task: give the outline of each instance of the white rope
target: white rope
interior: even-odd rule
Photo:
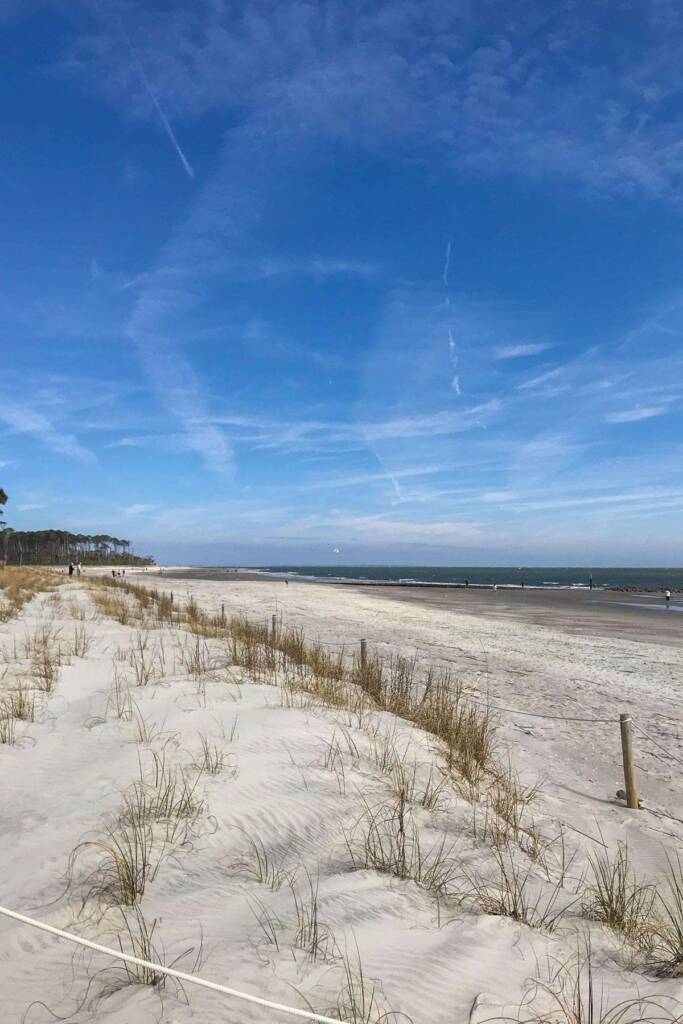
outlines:
[[[182,982],[195,985],[273,1010],[322,1024],[345,1024],[338,1019],[296,1008],[291,1007],[200,978],[194,975],[183,972],[133,956],[88,940],[0,906],[0,914],[17,921],[78,945],[140,967],[151,969],[158,973],[175,978]]]

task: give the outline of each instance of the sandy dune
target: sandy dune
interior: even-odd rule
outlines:
[[[140,638],[139,625],[121,625],[97,613],[88,592],[77,580],[60,588],[60,596],[40,595],[0,629],[0,689],[5,693],[30,676],[30,659],[22,657],[22,643],[46,624],[65,649],[75,630],[86,630],[90,649],[62,664],[52,693],[40,695],[35,722],[17,722],[17,743],[0,745],[0,904],[115,946],[122,927],[121,910],[94,897],[91,884],[102,861],[96,848],[85,848],[68,875],[69,856],[81,841],[101,837],[103,824],[119,822],[123,799],[140,777],[149,785],[159,758],[195,783],[196,814],[154,847],[160,862],[139,903],[147,921],[159,920],[153,940],[159,956],[201,976],[283,1002],[328,1013],[344,1007],[345,957],[357,985],[359,958],[367,980],[368,1014],[355,1019],[378,1023],[389,1008],[419,1024],[465,1024],[515,1012],[529,979],[547,967],[548,957],[569,959],[589,924],[579,919],[574,892],[588,853],[627,839],[639,870],[660,872],[664,845],[675,852],[683,838],[680,771],[680,725],[675,719],[683,658],[676,650],[588,637],[412,607],[346,590],[300,585],[155,581],[180,601],[192,594],[205,608],[300,625],[310,638],[355,645],[362,634],[378,649],[447,662],[472,686],[502,705],[556,716],[610,718],[609,724],[574,724],[501,711],[499,738],[525,779],[544,778],[535,816],[540,829],[555,835],[559,821],[576,856],[559,901],[570,909],[560,928],[551,934],[490,913],[457,898],[436,899],[428,887],[363,868],[353,859],[365,808],[379,808],[394,799],[392,777],[379,763],[389,743],[416,769],[417,791],[423,793],[440,759],[433,738],[383,711],[364,721],[249,679],[214,641],[207,642],[205,672],[195,679],[187,669],[195,638],[181,628],[150,629],[145,656],[153,674],[145,686],[136,686],[133,648]],[[120,1024],[261,1021],[285,1018],[205,992],[127,985],[121,967],[0,918],[0,976],[3,1022],[104,1021]],[[416,802],[410,811],[426,857],[445,848],[456,866],[452,890],[463,893],[492,867],[491,849],[472,834],[473,807],[450,786],[432,808]],[[630,966],[619,938],[595,924],[591,928],[598,980],[613,1002],[644,991],[683,997],[679,980],[655,980]],[[628,710],[661,748],[639,740],[637,757],[646,810],[628,812],[613,796],[622,783],[617,720],[620,710]],[[317,960],[298,947],[295,899],[309,900],[309,878],[318,891],[322,946]],[[197,775],[202,735],[224,760],[219,772]],[[530,864],[537,891],[548,897],[558,861],[554,851],[546,872]],[[253,842],[261,843],[277,879],[257,878]],[[134,702],[118,718],[111,686],[115,677]]]

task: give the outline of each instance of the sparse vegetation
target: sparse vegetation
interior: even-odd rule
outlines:
[[[35,721],[36,698],[35,693],[29,685],[20,683],[15,688],[8,691],[0,696],[0,714],[4,709],[8,715],[15,719],[27,722]]]
[[[282,858],[278,859],[268,850],[260,836],[253,837],[243,829],[239,829],[247,842],[247,848],[244,855],[235,866],[244,871],[255,881],[273,890],[278,890],[286,882],[290,880],[291,875],[285,866]]]
[[[73,656],[82,658],[86,657],[90,649],[92,641],[85,628],[84,625],[74,627],[70,648]]]
[[[84,840],[72,852],[68,867],[68,877],[71,885],[77,864],[82,857],[94,858],[95,863],[88,868],[82,883],[82,905],[93,899],[110,906],[125,907],[134,906],[144,893],[147,883],[154,878],[164,851],[156,841],[150,822],[138,820],[128,820],[124,825],[118,822],[104,824],[101,833],[90,839]]]
[[[68,660],[68,654],[62,646],[61,631],[52,629],[49,623],[37,628],[33,634],[27,634],[24,641],[24,656],[30,660],[30,675],[35,681],[36,688],[48,694],[52,692],[56,683],[60,666]]]
[[[163,644],[157,644],[152,641],[149,631],[139,631],[128,651],[128,662],[133,671],[136,685],[140,687],[148,686],[151,681],[162,677],[164,671],[164,653]]]
[[[0,703],[0,744],[9,745],[14,745],[16,741],[16,728],[15,723],[16,719],[11,709],[5,702]]]
[[[606,853],[590,858],[592,882],[584,892],[582,903],[584,916],[603,923],[613,930],[620,932],[628,939],[643,947],[651,945],[652,925],[657,890],[650,884],[642,884],[637,880],[630,863],[628,847],[620,843],[613,858]]]
[[[199,738],[201,746],[201,753],[199,759],[195,764],[199,771],[211,775],[218,775],[226,768],[226,755],[224,750],[216,744],[211,742],[208,737],[203,734],[199,734]]]
[[[349,953],[348,948],[339,951],[343,980],[336,1003],[327,1013],[351,1024],[411,1024],[411,1020],[406,1014],[391,1010],[387,1006],[378,983],[367,976],[364,970],[359,950],[356,945],[355,955]]]
[[[305,952],[310,960],[327,960],[334,957],[335,944],[331,930],[319,920],[319,878],[313,879],[308,871],[306,871],[306,890],[302,895],[292,880],[290,884],[296,916],[296,928],[294,940],[294,947]]]
[[[681,1005],[673,998],[663,995],[637,993],[634,997],[615,1000],[609,999],[609,994],[596,979],[590,940],[580,942],[576,954],[564,961],[553,958],[548,960],[544,974],[532,980],[516,1015],[488,1017],[488,1023],[508,1021],[517,1024],[681,1024]]]
[[[420,831],[407,798],[406,790],[401,789],[394,801],[372,807],[363,799],[363,812],[355,825],[345,836],[346,847],[355,869],[370,869],[392,875],[403,880],[410,880],[442,899],[454,894],[459,865],[445,837],[435,842],[427,852],[424,847]]]
[[[53,571],[39,569],[13,566],[9,566],[4,569],[0,568],[0,622],[7,622],[18,615],[24,607],[29,602],[41,592],[50,591],[60,582]]]
[[[666,884],[658,888],[658,898],[657,905],[661,916],[652,929],[652,940],[648,958],[648,967],[660,976],[679,977],[683,975],[683,865],[680,855],[677,851],[675,855],[667,854],[668,872]]]
[[[493,851],[494,869],[492,878],[468,871],[467,877],[470,888],[463,895],[463,899],[472,902],[486,913],[497,916],[504,916],[530,927],[552,932],[571,904],[561,898],[562,890],[559,882],[552,885],[535,877],[533,863],[519,864],[511,847],[499,849],[495,847]]]

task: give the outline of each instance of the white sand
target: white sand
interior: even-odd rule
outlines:
[[[360,756],[345,755],[343,773],[325,768],[331,737],[340,735],[339,715],[334,711],[281,706],[279,689],[250,683],[232,666],[197,686],[180,664],[185,631],[154,630],[153,642],[164,651],[165,664],[152,684],[132,690],[146,727],[163,731],[147,745],[138,742],[138,728],[105,712],[115,669],[131,681],[131,667],[115,655],[134,641],[138,630],[96,617],[86,593],[76,580],[63,589],[68,599],[87,609],[86,629],[93,642],[88,654],[64,666],[35,723],[20,724],[18,744],[0,747],[0,904],[114,945],[120,920],[112,909],[101,915],[94,899],[82,907],[87,859],[77,862],[72,889],[64,895],[69,852],[120,810],[123,793],[163,745],[171,762],[186,766],[198,757],[200,731],[225,750],[227,763],[221,775],[203,777],[198,787],[207,805],[194,837],[163,860],[141,903],[147,920],[159,919],[155,940],[167,963],[203,939],[206,959],[198,971],[203,977],[287,1003],[329,1012],[343,983],[339,962],[308,962],[303,952],[293,950],[296,920],[289,885],[274,891],[254,880],[242,862],[248,846],[245,834],[259,836],[272,856],[297,875],[296,885],[305,892],[307,871],[320,879],[320,918],[334,933],[340,950],[360,951],[364,972],[380,984],[380,1003],[409,1015],[416,1024],[461,1024],[486,1020],[522,997],[525,983],[547,956],[570,957],[583,924],[570,917],[553,936],[452,903],[438,908],[433,897],[412,883],[367,871],[353,871],[343,839],[362,813],[359,793],[372,805],[391,798],[391,783],[372,760],[372,738],[344,720]],[[500,736],[525,779],[545,778],[536,816],[550,834],[559,820],[567,826],[568,845],[577,848],[576,875],[596,845],[585,834],[610,845],[628,839],[638,869],[659,872],[663,846],[674,852],[683,840],[680,764],[653,757],[654,747],[638,740],[637,758],[646,810],[631,812],[613,800],[621,779],[618,713],[625,709],[664,748],[683,760],[679,724],[655,714],[679,715],[676,687],[683,677],[679,650],[561,634],[544,628],[497,623],[374,598],[345,589],[300,584],[159,581],[177,597],[193,594],[204,607],[269,619],[275,611],[287,625],[301,625],[309,637],[355,644],[362,634],[384,653],[393,650],[449,661],[456,672],[507,706],[556,715],[610,717],[610,725],[581,725],[502,713]],[[130,985],[102,995],[102,985],[117,985],[122,973],[101,957],[74,955],[74,948],[0,918],[1,1021],[53,1021],[50,1011],[76,1021],[107,1021],[113,1024],[264,1021],[287,1019],[199,990],[180,995]],[[471,808],[452,793],[437,812],[414,809],[428,850],[445,836],[465,873],[488,870],[491,851],[470,836]],[[593,926],[598,976],[613,1000],[650,990],[683,997],[680,981],[657,982],[627,969],[614,936]],[[81,623],[68,616],[67,598],[59,605],[41,595],[15,620],[0,626],[0,644],[8,651],[46,619],[67,638]],[[380,734],[395,728],[425,774],[437,756],[429,736],[378,714]],[[14,686],[26,663],[0,664],[0,689]],[[275,922],[278,946],[266,941],[267,921]],[[193,970],[194,953],[178,962],[180,969]]]

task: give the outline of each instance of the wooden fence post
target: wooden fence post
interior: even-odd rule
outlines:
[[[224,603],[222,604],[221,605],[221,621],[222,625],[225,625],[225,607]]]
[[[170,602],[172,606],[174,603],[174,595],[172,591],[170,593]]]
[[[365,671],[367,663],[367,643],[366,639],[360,639],[360,664],[361,672]]]
[[[277,635],[277,615],[273,613],[271,623],[272,621],[272,640],[274,641]]]
[[[638,809],[639,805],[633,754],[632,731],[632,720],[630,715],[623,712],[620,716],[620,725],[624,775],[626,791],[626,800],[628,808]]]

